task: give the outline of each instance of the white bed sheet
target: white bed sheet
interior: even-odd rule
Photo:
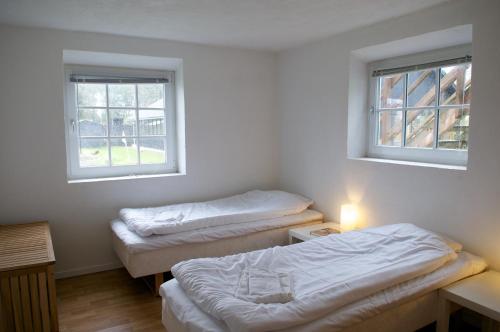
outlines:
[[[456,281],[481,272],[487,267],[483,259],[465,252],[460,252],[456,260],[451,261],[442,267],[428,274],[391,287],[363,299],[339,308],[323,317],[305,324],[289,328],[285,331],[297,332],[301,331],[318,332],[331,332],[340,331],[392,308],[420,297],[426,294]],[[228,327],[221,321],[204,312],[191,301],[175,278],[161,285],[160,293],[163,298],[163,315],[166,316],[167,306],[171,310],[179,322],[185,327],[185,331],[196,332],[214,332],[229,331]]]
[[[324,216],[319,212],[309,209],[300,213],[287,216],[244,223],[210,227],[196,230],[164,235],[155,235],[147,237],[141,237],[137,233],[130,231],[125,223],[118,219],[111,221],[111,227],[113,231],[126,247],[128,252],[132,254],[161,248],[170,247],[182,244],[193,243],[208,242],[226,238],[235,237],[262,231],[315,221],[322,220]]]

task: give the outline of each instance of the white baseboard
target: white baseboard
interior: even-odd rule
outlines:
[[[116,269],[124,266],[121,262],[117,261],[99,265],[88,266],[79,268],[72,269],[60,271],[55,271],[55,279],[59,279],[77,276],[87,274],[99,272]]]

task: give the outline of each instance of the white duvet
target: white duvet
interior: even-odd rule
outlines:
[[[466,252],[459,252],[457,259],[449,262],[438,269],[430,273],[393,286],[337,309],[318,319],[304,324],[281,330],[283,332],[334,332],[341,331],[383,312],[423,296],[428,293],[462,279],[481,272],[487,267],[484,260]],[[162,285],[159,291],[163,298],[163,317],[165,324],[168,320],[166,312],[170,309],[184,329],[181,331],[198,332],[228,332],[227,326],[222,322],[200,310],[189,298],[179,285],[177,279],[172,279]]]
[[[149,236],[155,234],[170,234],[193,230],[202,228],[248,222],[264,219],[270,219],[299,213],[305,210],[313,203],[310,199],[297,195],[281,191],[266,191],[254,190],[242,194],[220,199],[204,202],[177,204],[153,208],[131,209],[127,208],[120,210],[120,218],[126,223],[128,228],[141,236]]]
[[[284,329],[310,322],[350,303],[354,302],[395,285],[432,272],[458,256],[439,236],[410,224],[397,224],[323,237],[292,246],[279,247],[219,258],[195,259],[179,263],[172,268],[172,272],[182,288],[194,303],[204,311],[215,318],[224,322],[231,331],[260,331]],[[293,278],[294,290],[294,300],[285,304],[258,304],[241,300],[233,296],[242,270],[248,268],[257,268],[287,273]]]

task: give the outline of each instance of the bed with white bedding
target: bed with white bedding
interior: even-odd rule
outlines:
[[[480,272],[487,266],[482,259],[465,252],[459,252],[462,246],[410,224],[398,224],[325,237],[286,247],[280,247],[219,258],[196,259],[178,264],[171,269],[176,278],[162,285],[160,292],[163,298],[163,323],[169,331],[267,331],[271,330],[304,331],[412,331],[433,321],[436,317],[437,289],[455,281]],[[293,285],[293,300],[286,303],[259,304],[237,297],[240,276],[251,267],[288,274]]]
[[[147,237],[141,237],[134,232],[129,230],[123,221],[114,219],[111,223],[113,246],[117,254],[130,273],[134,278],[169,271],[172,266],[180,261],[197,257],[210,257],[221,256],[288,244],[288,229],[296,227],[322,223],[323,215],[316,211],[308,209],[300,213],[293,215],[270,219],[265,219],[241,224],[213,227],[174,234],[158,235]]]
[[[173,265],[183,260],[199,257],[221,256],[288,244],[288,228],[319,223],[324,219],[322,214],[308,208],[313,202],[301,196],[279,191],[264,191],[254,190],[247,193],[213,201],[170,205],[162,207],[139,209],[121,209],[120,218],[111,221],[113,248],[133,278],[155,274],[161,277],[162,273],[170,270]]]

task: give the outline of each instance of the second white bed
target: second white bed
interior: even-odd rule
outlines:
[[[250,251],[281,245],[286,245],[288,241],[288,232],[290,228],[314,224],[322,222],[323,214],[309,209],[297,214],[276,218],[223,226],[209,227],[202,229],[172,234],[143,237],[128,229],[126,224],[120,220],[111,221],[113,247],[120,259],[131,275],[135,278],[169,271],[174,264],[183,260],[199,257],[220,256]]]

